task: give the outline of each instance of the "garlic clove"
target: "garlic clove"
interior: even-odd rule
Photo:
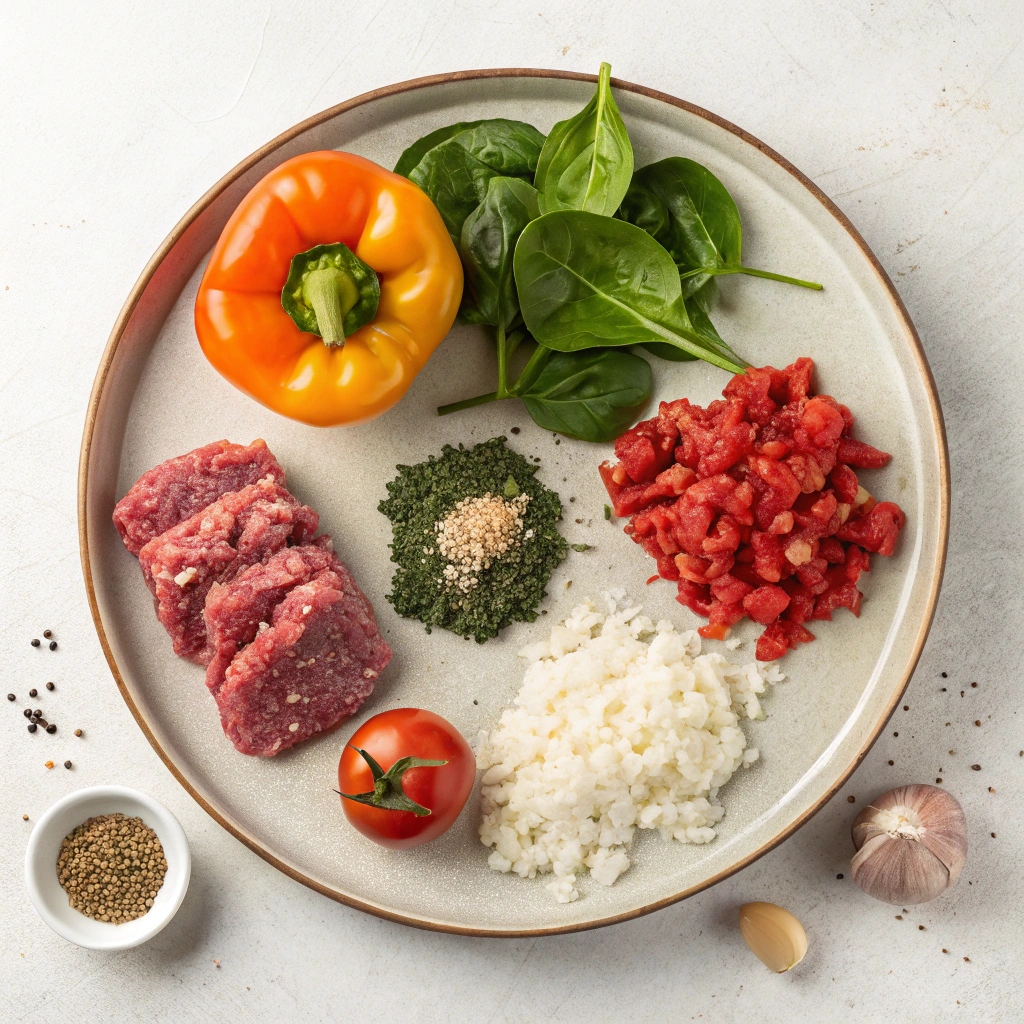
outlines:
[[[967,855],[966,820],[960,805],[948,792],[929,785],[913,785],[898,788],[881,795],[859,813],[853,824],[853,839],[858,851],[851,863],[851,873],[855,883],[871,896],[892,904],[914,904],[932,900],[959,878]]]
[[[807,952],[807,938],[803,926],[795,916],[783,908],[769,902],[753,902],[741,906],[739,913],[739,925],[742,936],[751,950],[774,973],[784,973],[798,964]]]

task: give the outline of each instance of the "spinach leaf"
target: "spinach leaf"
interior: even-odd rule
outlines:
[[[532,179],[544,140],[539,131],[526,123],[504,119],[493,119],[468,124],[450,137],[444,138],[445,129],[441,129],[410,147],[400,160],[398,166],[406,167],[418,154],[419,158],[405,175],[422,188],[436,205],[457,247],[464,221],[485,197],[488,181],[495,176],[508,176]],[[442,140],[420,153],[432,136]]]
[[[464,315],[470,322],[495,325],[507,330],[511,327],[519,311],[512,266],[514,248],[520,234],[527,224],[539,215],[537,193],[531,185],[518,178],[498,176],[489,180],[484,198],[463,224],[459,248],[473,305],[468,307]]]
[[[738,273],[767,278],[819,290],[822,285],[742,266],[742,228],[738,208],[722,182],[706,168],[692,160],[672,156],[636,170],[618,213],[619,217],[644,229],[666,248],[681,272],[684,298],[706,288],[715,276]]]
[[[547,214],[530,223],[521,234],[514,256],[514,270],[522,316],[529,331],[541,345],[563,352],[599,347],[664,342],[734,373],[743,371],[744,365],[734,354],[720,352],[717,345],[697,333],[689,323],[682,295],[679,273],[669,253],[645,231],[627,222],[582,211],[566,211]]]
[[[540,194],[541,213],[563,210],[583,210],[608,216],[615,214],[628,189],[633,169],[633,153],[628,134],[611,92],[609,63],[602,63],[595,95],[581,112],[571,119],[555,124],[544,143],[536,170],[535,184]]]
[[[482,121],[478,120],[470,122],[460,122],[437,129],[421,138],[404,150],[394,168],[395,173],[409,178],[410,173],[420,162],[429,150],[453,137],[462,131],[480,125]]]
[[[613,440],[632,424],[650,397],[652,390],[651,366],[639,356],[615,348],[567,353],[553,352],[537,376],[522,390],[518,386],[513,390],[523,401],[530,416],[542,428],[585,441],[602,442]]]
[[[690,326],[714,347],[718,348],[721,353],[727,356],[731,354],[731,350],[718,333],[707,312],[700,303],[698,296],[683,299]],[[662,359],[670,361],[690,361],[697,358],[690,353],[665,343],[649,343],[642,346],[650,353]],[[714,288],[714,280],[707,282]]]

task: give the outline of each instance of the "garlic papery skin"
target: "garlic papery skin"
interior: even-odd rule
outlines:
[[[751,950],[774,973],[784,973],[798,964],[807,952],[807,938],[803,926],[793,914],[783,908],[769,902],[752,902],[741,907],[739,913],[739,925],[742,936]]]
[[[856,885],[875,898],[894,905],[918,904],[932,900],[957,881],[965,863],[967,852],[967,824],[961,805],[948,792],[931,785],[918,784],[898,788],[881,795],[859,813],[853,824],[852,833],[857,852],[851,861],[851,873]]]

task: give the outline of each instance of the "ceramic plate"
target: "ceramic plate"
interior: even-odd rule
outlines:
[[[232,388],[203,359],[191,315],[197,286],[216,238],[240,198],[268,171],[294,154],[324,148],[348,149],[390,167],[410,142],[449,122],[499,116],[527,120],[543,130],[580,109],[592,93],[594,77],[546,71],[500,70],[444,75],[378,90],[315,116],[247,159],[197,203],[158,250],[127,300],[100,365],[85,429],[80,476],[81,555],[95,623],[117,684],[144,733],[183,786],[227,829],[274,866],[326,895],[369,912],[424,927],[479,934],[520,935],[574,930],[622,920],[671,903],[713,884],[769,850],[824,805],[861,760],[895,708],[922,649],[940,584],[947,532],[948,480],[941,414],[927,363],[903,304],[862,238],[820,191],[785,160],[742,131],[693,105],[628,83],[614,83],[639,165],[671,155],[686,155],[708,166],[734,194],[744,219],[746,263],[825,282],[821,293],[748,278],[724,279],[716,326],[750,362],[783,366],[805,353],[817,360],[819,390],[836,393],[858,416],[858,437],[894,453],[889,468],[869,474],[868,489],[899,502],[909,517],[895,558],[874,560],[860,620],[844,613],[816,630],[819,639],[783,659],[787,678],[765,698],[766,720],[744,726],[763,757],[722,790],[727,813],[713,843],[689,847],[639,833],[630,870],[611,888],[583,879],[580,900],[559,906],[541,883],[490,871],[478,838],[475,796],[453,830],[425,848],[399,853],[377,848],[346,825],[333,786],[341,746],[363,720],[387,708],[422,705],[448,718],[469,738],[493,724],[521,685],[523,666],[516,654],[580,601],[614,585],[642,599],[649,613],[692,629],[699,621],[675,601],[671,583],[644,586],[653,563],[602,513],[606,498],[595,468],[611,448],[552,437],[509,401],[438,419],[434,407],[493,388],[493,348],[478,328],[456,326],[397,407],[361,427],[318,430],[276,416]],[[172,456],[224,436],[240,443],[264,437],[286,468],[293,492],[314,508],[372,603],[395,657],[360,714],[335,732],[273,759],[243,757],[224,739],[200,669],[172,655],[134,560],[123,547],[111,522],[112,506],[144,470]],[[418,462],[448,443],[473,443],[501,434],[540,465],[540,478],[563,497],[566,538],[594,548],[570,555],[553,578],[538,622],[515,625],[484,646],[397,617],[385,599],[391,576],[389,523],[375,510],[397,465]],[[718,396],[728,377],[706,363],[656,363],[657,399],[687,396],[703,404]],[[733,659],[751,660],[757,627],[744,623]]]

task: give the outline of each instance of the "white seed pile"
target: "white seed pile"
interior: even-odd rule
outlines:
[[[438,551],[447,561],[440,583],[465,594],[474,589],[479,583],[478,573],[489,568],[496,559],[518,545],[523,531],[523,516],[531,497],[524,493],[510,500],[487,492],[483,496],[461,499],[436,526],[434,530]],[[434,553],[425,547],[425,554]]]

